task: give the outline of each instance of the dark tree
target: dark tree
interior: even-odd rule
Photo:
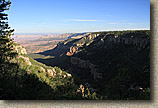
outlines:
[[[17,56],[17,53],[13,49],[14,43],[12,39],[11,40],[11,36],[14,30],[10,28],[7,21],[8,19],[8,15],[5,13],[4,13],[7,9],[8,11],[11,3],[10,0],[0,0],[0,97],[4,97],[3,96],[7,90],[3,89],[9,87],[8,81],[9,82],[13,82],[9,80],[11,79],[11,78],[14,73],[15,70],[17,66],[16,63],[12,62],[10,61]]]
[[[14,31],[13,29],[11,30],[9,26],[7,21],[8,19],[8,15],[5,13],[4,12],[5,10],[9,10],[9,9],[11,2],[8,0],[9,1],[4,0],[0,0],[0,75],[5,75],[10,68],[8,68],[9,64],[9,61],[17,55],[13,50],[13,42],[11,38],[12,32]]]

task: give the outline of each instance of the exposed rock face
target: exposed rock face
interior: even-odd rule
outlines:
[[[65,78],[68,77],[72,77],[72,75],[68,73],[64,74],[61,74],[64,72],[60,71],[59,73],[56,72],[54,68],[52,69],[47,69],[47,73],[52,77],[54,78],[57,74]]]
[[[101,34],[97,34],[87,33],[86,34],[82,36],[76,37],[75,38],[75,39],[79,39],[83,42],[75,43],[76,44],[72,43],[77,46],[73,47],[70,47],[71,48],[68,47],[66,48],[70,48],[67,50],[69,50],[66,54],[67,56],[71,56],[74,55],[75,52],[78,51],[79,48],[84,46],[85,44],[87,46],[91,44],[92,41],[90,40],[92,40],[100,35]],[[69,42],[66,42],[68,41],[64,42],[64,45],[65,45]],[[84,41],[86,40],[89,40],[89,42]],[[74,37],[70,37],[73,38],[74,38]],[[64,47],[66,46],[62,46]]]
[[[86,38],[89,39],[93,39],[99,36],[101,34],[97,33],[99,34],[91,34]]]
[[[66,78],[66,75],[65,75],[62,77]]]
[[[115,36],[111,35],[112,36],[108,35],[108,36],[105,37],[107,38],[101,39],[101,40],[110,44],[112,43],[116,43],[120,44],[118,43],[122,44],[120,43],[128,45],[126,44],[132,44],[136,46],[141,48],[145,48],[149,42],[149,38],[144,38],[129,36],[128,37],[122,36],[118,36],[120,35]]]
[[[28,57],[20,56],[17,57],[19,58],[23,58],[26,63],[26,64],[30,66],[31,64],[31,63]]]
[[[67,72],[67,77],[72,77],[72,75],[68,73]]]
[[[67,52],[66,56],[67,54],[67,56],[71,56],[75,53],[71,52]]]
[[[81,84],[79,88],[77,89],[77,93],[82,93],[82,96],[84,96],[84,86]]]
[[[81,68],[90,68],[91,72],[91,75],[93,75],[93,77],[95,80],[98,79],[102,78],[102,74],[97,72],[96,71],[96,67],[95,69],[96,66],[88,61],[89,60],[83,60],[79,58],[75,57],[71,57],[71,64],[72,64]]]
[[[23,54],[27,54],[26,49],[22,46],[21,45],[16,43],[17,42],[13,42],[17,45],[14,45],[13,50],[14,48],[19,55]]]
[[[13,49],[18,53],[18,57],[16,58],[20,59],[20,58],[24,59],[24,60],[28,66],[31,66],[32,65],[29,58],[22,55],[26,54],[24,55],[28,54],[27,53],[25,48],[16,42],[14,42],[15,46],[14,44]]]
[[[70,47],[69,53],[68,51],[66,55],[68,56],[72,56],[78,49],[77,47]]]
[[[84,34],[83,34],[76,36],[70,38],[79,39],[86,36],[90,34],[91,33],[86,33]]]
[[[150,37],[144,37],[146,38],[139,36],[133,36],[128,34],[127,36],[125,35],[118,35],[118,34],[116,35],[109,33],[104,34],[100,33],[95,33],[97,34],[92,33],[91,32],[88,36],[82,37],[87,40],[93,39],[94,40],[97,36],[97,40],[98,39],[100,39],[100,41],[98,40],[98,43],[96,45],[96,49],[98,45],[99,48],[101,44],[102,45],[105,45],[103,46],[106,50],[106,48],[111,48],[110,46],[123,44],[126,45],[134,45],[135,47],[138,51],[142,49],[143,48],[145,48],[150,45],[148,45],[150,41]],[[97,72],[96,66],[88,61],[89,60],[85,60],[75,57],[71,57],[71,64],[76,66],[80,68],[89,68],[91,72],[91,75],[93,75],[93,78],[96,79],[102,78],[102,74]],[[73,49],[73,46],[70,50],[70,52],[66,54],[72,56],[76,50],[77,49]],[[84,45],[80,44],[77,44],[78,47],[82,47]],[[91,55],[92,54],[88,52],[87,55]],[[83,44],[85,44],[84,41]],[[104,44],[105,43],[107,44]]]
[[[40,70],[44,72],[45,72],[45,69],[42,67],[40,67]]]
[[[47,73],[52,77],[54,77],[56,75],[56,71],[51,69],[47,69]]]

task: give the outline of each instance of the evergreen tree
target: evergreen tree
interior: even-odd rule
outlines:
[[[10,29],[10,28],[7,21],[8,19],[8,15],[5,13],[4,12],[5,10],[9,10],[10,4],[11,4],[10,0],[0,0],[0,97],[4,97],[2,96],[5,95],[6,90],[3,89],[6,88],[8,91],[7,87],[8,89],[10,85],[15,85],[10,83],[8,85],[8,82],[12,82],[13,84],[13,81],[11,81],[11,78],[14,73],[15,69],[16,71],[17,64],[15,63],[11,63],[10,60],[11,60],[18,55],[17,54],[13,49],[13,46],[14,44],[11,38],[11,36],[14,30]]]
[[[4,76],[8,70],[9,69],[11,69],[7,67],[9,66],[10,67],[9,63],[10,65],[9,61],[17,55],[14,51],[13,53],[13,42],[11,38],[12,32],[15,30],[11,30],[9,26],[7,21],[8,19],[8,15],[4,13],[5,10],[9,10],[9,9],[11,2],[9,1],[4,0],[0,0],[0,72],[1,72],[0,74]]]

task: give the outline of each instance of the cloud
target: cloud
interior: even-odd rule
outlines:
[[[101,20],[93,20],[81,19],[69,19],[65,21],[70,21],[83,22],[96,22]]]

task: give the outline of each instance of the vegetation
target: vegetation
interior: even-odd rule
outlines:
[[[82,99],[88,99],[88,97],[85,97],[82,92],[78,93],[77,94],[77,90],[79,86],[74,83],[74,80],[71,74],[69,74],[65,71],[57,67],[53,67],[47,66],[34,60],[25,53],[25,49],[21,46],[12,40],[10,36],[12,35],[13,30],[10,30],[10,28],[8,24],[3,20],[7,20],[7,14],[2,13],[4,10],[8,10],[11,3],[10,1],[2,0],[0,0],[0,24],[1,22],[0,28],[1,26],[0,33],[0,99],[6,100],[15,99],[30,99]]]
[[[8,15],[4,13],[5,10],[9,10],[10,5],[11,3],[10,1],[0,0],[0,83],[1,81],[0,88],[0,94],[5,95],[2,93],[7,92],[8,88],[6,91],[5,89],[9,87],[7,84],[8,81],[11,81],[11,78],[9,77],[13,76],[16,77],[16,74],[13,74],[13,71],[17,65],[16,63],[10,63],[10,60],[16,57],[17,55],[17,54],[13,49],[13,45],[14,45],[10,36],[13,34],[11,33],[15,30],[11,30],[9,26],[7,21],[5,20],[8,20]],[[14,86],[15,86],[15,81],[12,81],[11,85]]]
[[[100,99],[120,100],[137,99],[150,99],[150,65],[149,61],[150,61],[149,55],[150,49],[150,30],[135,30],[131,31],[114,31],[104,32],[90,33],[96,37],[90,39],[88,35],[78,39],[71,38],[59,44],[55,49],[44,52],[38,54],[45,55],[55,55],[55,59],[36,59],[39,61],[46,64],[52,66],[57,64],[58,66],[70,71],[73,74],[75,83],[79,84],[84,84],[89,83],[91,86],[91,88],[97,89],[96,96]],[[88,67],[80,67],[79,64],[73,65],[71,62],[71,57],[67,57],[66,54],[72,48],[78,48],[72,56],[96,65],[96,72],[101,74],[102,78],[94,80],[94,76],[91,73],[91,69]],[[96,36],[97,33],[100,36]],[[67,48],[66,50],[63,48]],[[64,56],[57,56],[62,55]],[[79,46],[76,45],[79,44]]]
[[[42,53],[37,54],[33,54],[27,55],[25,49],[19,44],[13,41],[10,36],[14,30],[11,30],[6,20],[8,19],[7,14],[4,13],[5,10],[8,10],[11,3],[10,1],[0,0],[0,68],[0,99],[67,99],[91,99],[98,100],[96,99],[117,100],[146,100],[150,99],[150,63],[149,52],[150,48],[149,44],[150,36],[150,30],[128,31],[120,31],[100,32],[92,33],[76,39],[74,38],[70,38],[67,40],[59,43],[56,48]],[[68,53],[66,52],[73,53],[71,56],[75,58],[79,58],[80,61],[75,64],[71,62],[71,57],[66,55]],[[35,41],[48,41],[48,38],[40,39]],[[33,59],[46,63],[45,64],[39,63]],[[99,73],[102,77],[97,77]],[[76,35],[74,33],[73,37]],[[46,66],[46,64],[50,66]]]
[[[54,56],[46,56],[39,54],[34,54],[36,53],[32,54],[29,54],[27,55],[34,59],[43,58],[41,59],[54,58]]]
[[[150,99],[150,60],[149,55],[150,49],[149,44],[150,46],[150,31],[148,30],[140,30],[138,31],[121,31],[103,32],[96,38],[94,40],[89,46],[83,47],[81,50],[83,51],[78,51],[79,53],[74,54],[74,57],[80,58],[83,60],[89,60],[89,61],[97,66],[96,68],[98,73],[102,73],[102,78],[97,81],[93,82],[94,88],[98,88],[98,95],[103,96],[103,99],[122,100],[127,99]],[[114,37],[117,35],[121,38],[134,40],[136,41],[130,43],[130,42],[126,44],[125,41],[119,42],[110,41],[109,38],[114,38],[112,39],[117,41],[119,39]],[[75,67],[71,70],[79,70],[80,72],[80,68]],[[145,39],[147,43],[143,43],[143,39]],[[135,42],[138,42],[140,43],[137,46]],[[79,72],[77,76],[81,75]],[[92,80],[88,82],[92,82]],[[82,78],[82,76],[79,77]],[[90,75],[90,70],[89,73]]]

